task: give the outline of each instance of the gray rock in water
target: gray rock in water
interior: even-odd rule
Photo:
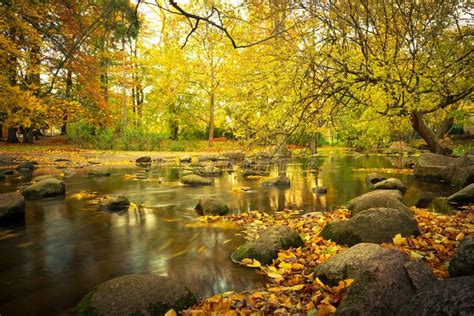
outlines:
[[[197,173],[201,176],[219,176],[223,174],[223,170],[220,169],[209,165],[201,168],[199,168],[197,169]]]
[[[95,315],[99,316],[106,315],[164,315],[168,310],[173,309],[178,312],[188,308],[197,303],[195,295],[184,286],[167,277],[148,274],[131,274],[107,281],[99,285],[86,295],[81,301],[76,308],[76,315]]]
[[[206,178],[196,175],[185,175],[187,176],[183,176],[181,180],[182,184],[189,186],[200,186],[211,185],[214,183],[213,179]]]
[[[111,173],[107,171],[96,170],[94,171],[89,171],[88,174],[89,177],[107,177],[111,175]]]
[[[245,152],[241,151],[235,151],[231,152],[227,152],[223,153],[223,157],[224,156],[232,160],[233,161],[237,162],[242,161],[245,159]]]
[[[455,160],[454,159],[446,156],[429,153],[425,153],[420,156],[418,160],[415,164],[415,176],[423,178],[442,180],[443,178],[441,174],[444,169],[451,163]]]
[[[24,171],[28,170],[33,171],[35,169],[35,165],[31,162],[24,162],[20,164],[19,164],[16,169],[19,170],[26,170]]]
[[[401,192],[397,190],[376,190],[362,195],[351,200],[347,203],[347,207],[351,212],[353,216],[360,212],[372,208],[393,208],[401,210],[409,214],[413,214],[407,205],[403,202]]]
[[[375,184],[384,180],[386,180],[386,178],[377,173],[371,173],[366,176],[365,180],[367,187],[372,188],[374,184]]]
[[[388,179],[378,182],[373,185],[373,189],[376,190],[397,190],[401,192],[401,193],[405,193],[407,191],[407,187],[405,185],[400,179],[394,178],[388,178]]]
[[[305,245],[298,233],[285,226],[275,226],[268,229],[261,234],[259,238],[253,241],[249,241],[240,246],[232,253],[231,257],[234,262],[239,262],[245,258],[250,258],[258,260],[261,264],[270,264],[278,255],[278,251],[290,248],[291,247],[299,247]]]
[[[43,180],[53,178],[57,179],[58,178],[54,175],[53,175],[47,174],[49,175],[43,175],[34,177],[32,181],[34,182],[38,182]]]
[[[54,178],[48,178],[35,183],[29,186],[23,190],[22,195],[27,199],[38,199],[50,197],[61,196],[65,194],[65,184],[59,180]]]
[[[9,193],[0,194],[0,224],[10,223],[11,222],[24,219],[25,207],[25,201],[23,196],[15,192]]]
[[[262,176],[266,174],[267,173],[263,170],[259,170],[249,169],[248,170],[244,170],[241,174],[243,177],[258,176]]]
[[[469,184],[474,183],[474,155],[466,154],[456,159],[446,166],[440,173],[442,177],[453,185],[464,186]]]
[[[474,203],[474,183],[473,183],[458,191],[448,197],[447,200],[449,203],[456,204],[465,204]]]
[[[344,295],[343,299],[336,311],[336,315],[396,315],[401,307],[412,299],[416,290],[434,283],[436,279],[430,269],[422,261],[413,261],[405,254],[395,249],[385,248],[375,244],[361,243],[335,255],[316,268],[316,275],[324,282],[335,285],[341,280],[348,278],[355,280]]]
[[[100,207],[107,210],[112,211],[121,211],[126,210],[128,209],[130,205],[130,201],[124,196],[105,196],[100,199]]]
[[[463,239],[460,243],[458,247],[455,251],[453,257],[450,262],[449,267],[449,273],[450,277],[474,275],[474,236],[470,236]]]
[[[179,158],[180,163],[191,163],[192,159],[192,157],[188,156],[184,156]]]
[[[195,207],[195,209],[198,215],[202,216],[203,215],[224,215],[228,214],[230,210],[228,206],[222,201],[218,199],[212,198],[206,198],[204,199],[200,199],[198,203]]]
[[[380,208],[373,208],[358,213],[353,217],[348,220],[331,222],[326,225],[321,232],[320,235],[326,239],[331,240],[339,244],[346,244],[351,246],[360,243],[378,243],[391,242],[393,237],[399,233],[403,236],[418,235],[419,231],[416,221],[409,215],[405,212],[398,209]]]
[[[144,156],[137,158],[135,162],[139,164],[151,164],[152,162],[152,160],[150,156]]]
[[[280,176],[274,178],[268,179],[262,182],[262,185],[265,186],[269,186],[286,187],[290,187],[290,180],[288,177],[284,176]]]
[[[408,315],[474,315],[474,276],[463,276],[436,282],[424,288],[420,291],[408,302],[402,305],[397,315],[403,316]]]

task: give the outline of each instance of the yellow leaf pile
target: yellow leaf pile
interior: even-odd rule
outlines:
[[[421,209],[411,208],[415,213],[415,217],[421,232],[420,236],[414,237],[403,237],[396,235],[393,239],[393,243],[383,245],[397,248],[404,252],[414,259],[421,259],[427,263],[438,278],[447,278],[448,274],[446,262],[451,258],[459,242],[466,236],[474,234],[474,212],[458,212],[452,215],[440,214]]]
[[[205,298],[197,305],[185,311],[183,315],[206,315],[210,314],[229,315],[297,314],[326,315],[333,314],[341,300],[345,291],[353,280],[347,279],[332,287],[325,284],[314,275],[313,269],[346,247],[320,237],[319,233],[326,223],[349,218],[351,213],[347,210],[337,210],[330,213],[312,213],[301,215],[299,211],[286,210],[270,214],[254,211],[237,215],[202,217],[197,220],[201,223],[216,224],[220,222],[238,224],[242,229],[242,233],[246,239],[251,240],[258,238],[260,233],[269,227],[276,225],[285,225],[297,231],[305,242],[305,246],[281,251],[269,266],[263,266],[258,260],[246,258],[240,264],[256,269],[256,273],[266,275],[265,287],[239,293],[229,292]],[[420,236],[410,237],[394,236],[392,243],[383,244],[387,247],[395,247],[408,254],[411,258],[424,260],[439,278],[447,277],[446,261],[450,259],[460,240],[474,232],[474,213],[471,209],[451,215],[439,214],[421,209],[412,208],[421,231]]]

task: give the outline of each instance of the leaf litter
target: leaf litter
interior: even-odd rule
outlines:
[[[352,283],[351,279],[341,280],[337,286],[330,286],[324,283],[314,275],[314,268],[348,247],[323,239],[319,234],[326,223],[351,218],[350,211],[341,208],[330,213],[315,212],[302,215],[300,211],[287,210],[270,214],[257,211],[225,216],[202,216],[197,219],[198,226],[206,225],[227,227],[231,223],[241,227],[241,234],[247,240],[254,240],[267,228],[277,225],[285,225],[297,231],[305,242],[304,247],[292,248],[280,252],[270,265],[263,265],[255,259],[245,258],[239,264],[254,269],[258,274],[266,275],[266,284],[262,287],[249,291],[223,293],[202,299],[198,304],[183,312],[183,315],[267,315],[272,314],[329,315],[335,312],[346,290]],[[466,236],[474,234],[474,212],[471,207],[464,211],[449,215],[434,213],[427,210],[412,207],[421,232],[419,236],[403,237],[399,235],[395,236],[392,243],[382,244],[386,247],[393,247],[401,250],[414,259],[420,259],[426,262],[438,278],[448,278],[447,264],[459,242]]]

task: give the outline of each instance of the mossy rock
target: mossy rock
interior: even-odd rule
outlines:
[[[391,242],[394,236],[398,234],[404,236],[419,235],[419,230],[417,224],[413,217],[398,209],[380,208],[374,208],[368,210],[362,211],[350,219],[343,221],[337,221],[329,223],[324,227],[320,234],[323,238],[334,241],[339,244],[346,244],[351,246],[360,243],[378,243]]]
[[[181,181],[182,183],[183,184],[189,186],[202,186],[211,185],[215,182],[212,179],[206,178],[196,175],[192,174],[194,175],[189,175],[183,176]]]
[[[198,215],[225,215],[229,213],[230,209],[224,202],[218,199],[212,198],[208,198],[204,199],[200,199],[198,203],[195,207],[195,209]]]
[[[24,219],[25,207],[25,202],[24,197],[15,192],[11,193],[0,194],[0,224],[4,223],[8,223]]]
[[[259,238],[253,241],[248,241],[236,249],[231,255],[231,259],[235,262],[239,262],[245,258],[250,258],[255,259],[264,264],[270,264],[277,256],[279,251],[287,249],[291,247],[300,247],[304,245],[304,243],[298,233],[285,226],[276,226],[270,228],[263,232]]]
[[[197,303],[196,297],[189,289],[167,277],[148,274],[131,274],[107,281],[99,285],[86,295],[81,301],[76,308],[76,315],[164,315],[168,310],[173,309],[177,312],[181,311],[190,307]]]
[[[48,178],[35,183],[31,185],[24,189],[22,193],[25,198],[31,200],[35,199],[39,199],[58,196],[63,196],[65,193],[65,184],[59,180],[54,178]]]

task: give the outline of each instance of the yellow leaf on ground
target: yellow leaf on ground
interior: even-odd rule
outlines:
[[[167,311],[164,316],[177,316],[177,314],[175,310],[173,309],[171,309]]]
[[[401,236],[401,234],[398,234],[394,236],[392,240],[393,240],[393,244],[397,246],[402,246],[400,245],[406,244],[407,240],[407,239]]]

